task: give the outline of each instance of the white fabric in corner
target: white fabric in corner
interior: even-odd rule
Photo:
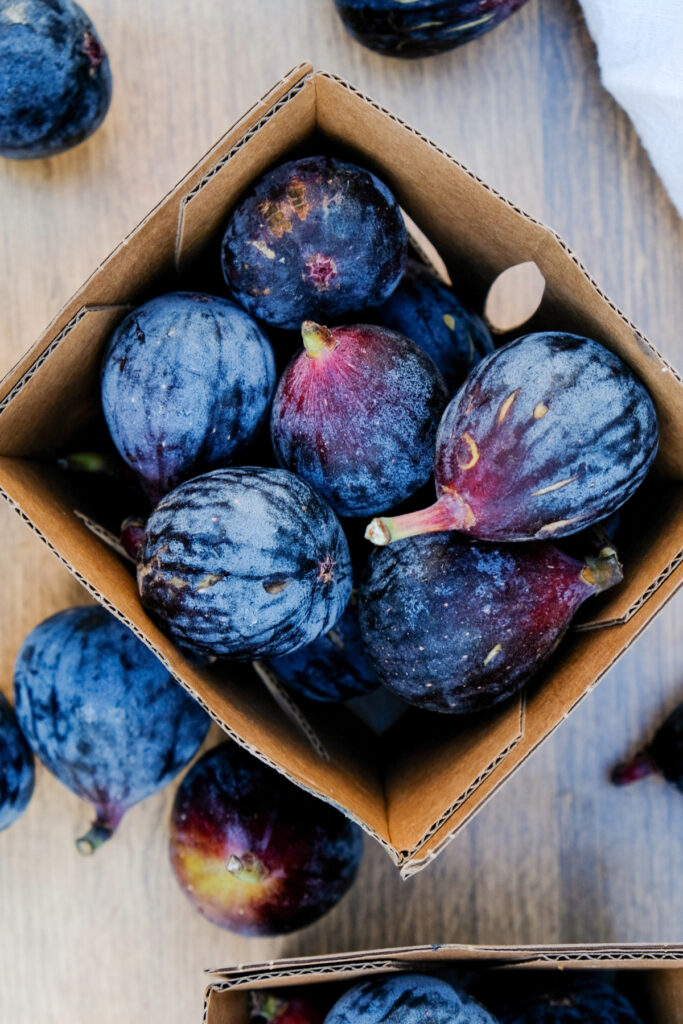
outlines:
[[[597,46],[603,84],[629,115],[656,169],[679,212],[683,217],[683,0],[580,0],[589,30]]]

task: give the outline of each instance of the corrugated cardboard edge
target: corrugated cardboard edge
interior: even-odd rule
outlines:
[[[222,968],[207,968],[204,973],[221,978],[233,986],[244,987],[256,980],[293,976],[307,970],[314,972],[331,967],[342,970],[357,967],[361,964],[388,964],[390,970],[400,970],[404,961],[435,962],[445,959],[454,960],[461,959],[526,964],[539,962],[576,962],[588,960],[649,963],[653,961],[675,962],[683,959],[683,943],[612,943],[525,945],[488,945],[443,943],[374,949],[237,964]]]
[[[301,77],[296,78],[284,94],[280,89],[276,90],[275,102],[270,104],[256,123],[252,125],[220,159],[216,161],[194,186],[181,200],[178,220],[175,253],[175,267],[180,272],[181,266],[181,247],[186,207],[201,190],[225,165],[268,121],[279,109],[291,100],[294,95],[301,90],[308,79],[314,74],[312,65],[302,62],[294,71],[302,73]],[[203,164],[210,155],[210,150],[199,163]],[[289,83],[292,72],[281,80]]]
[[[393,973],[445,962],[453,962],[484,965],[488,968],[503,969],[513,967],[529,969],[548,967],[577,968],[596,965],[634,969],[666,968],[683,964],[683,946],[678,944],[620,945],[603,944],[534,946],[487,946],[444,944],[440,945],[391,948],[323,956],[277,960],[251,964],[240,964],[222,969],[209,969],[204,972],[217,978],[205,990],[203,1021],[206,1022],[212,993],[297,983],[315,982],[320,979],[356,978],[378,973]]]
[[[632,332],[637,342],[648,349],[666,371],[683,385],[683,378],[651,342],[604,292],[581,261],[555,230],[527,213],[487,183],[443,148],[353,85],[334,73],[314,70],[310,62],[303,61],[287,73],[232,125],[106,258],[63,307],[33,346],[0,381],[0,414],[54,350],[89,311],[117,308],[127,312],[131,305],[119,304],[80,307],[53,337],[54,329],[100,269],[128,244],[161,206],[193,178],[197,178],[193,186],[181,199],[177,227],[175,261],[177,267],[185,208],[192,199],[221,169],[309,79],[320,77],[330,79],[359,98],[418,138],[524,219],[539,227],[556,241],[601,298]],[[573,628],[577,631],[589,631],[627,623],[670,576],[683,561],[682,549],[642,594],[617,618],[591,620]],[[199,176],[199,172],[228,137],[251,122],[250,126],[210,168]],[[413,237],[412,241],[419,252],[419,240]]]
[[[29,352],[36,352],[36,357],[27,367],[16,382],[12,383],[16,369],[25,362],[26,356],[10,370],[0,382],[0,414],[5,410],[50,356],[68,336],[74,327],[80,323],[88,313],[105,311],[114,309],[129,312],[133,308],[130,304],[121,303],[82,306],[67,322],[51,341],[49,339],[50,327],[46,331],[36,343]],[[4,387],[9,384],[9,391]]]
[[[346,808],[340,808],[344,814],[384,849],[405,879],[422,870],[451,840],[462,825],[455,829],[424,859],[415,863],[414,858],[429,840],[476,791],[520,742],[524,733],[525,696],[521,696],[519,726],[514,738],[470,784],[429,828],[412,849],[406,850],[397,849],[365,822]],[[185,683],[165,657],[147,637],[143,635],[134,623],[114,605],[88,580],[65,559],[45,535],[30,519],[14,499],[0,486],[0,494],[29,527],[43,542],[87,592],[136,635],[159,659],[172,677],[187,690]],[[292,775],[257,748],[247,742],[219,718],[207,704],[193,693],[193,697],[226,735],[264,763],[316,798],[324,800],[334,806],[338,806],[324,795]],[[76,513],[77,517],[101,540],[116,550],[117,546],[111,544],[112,537],[95,524],[96,528],[81,513]],[[303,730],[311,743],[308,729]],[[127,561],[128,555],[118,552]]]
[[[285,77],[242,117],[144,219],[110,255],[105,263],[130,242],[136,233],[158,209],[192,179],[197,178],[191,194],[195,194],[213,175],[219,167],[265,124],[277,109],[311,77],[327,77],[353,93],[419,138],[522,217],[539,226],[556,240],[611,309],[616,312],[633,333],[680,382],[680,377],[662,358],[656,349],[606,297],[579,261],[556,233],[531,217],[489,186],[451,156],[412,127],[336,76],[326,72],[312,74],[311,64],[301,64]],[[498,755],[431,827],[411,850],[398,850],[353,815],[349,815],[385,849],[407,877],[424,867],[453,837],[464,822],[447,835],[420,861],[415,856],[488,778],[517,744],[518,739]],[[49,354],[89,309],[110,307],[83,307],[75,312],[67,322],[60,326],[62,320],[76,304],[78,297],[91,279],[93,274],[57,316],[41,338],[0,384],[1,408],[6,406]],[[64,560],[60,559],[91,594],[138,634],[137,628]],[[675,571],[680,562],[674,562],[656,580],[628,614],[629,619]],[[212,154],[224,148],[225,140],[242,126],[246,129],[227,153],[223,154],[211,172],[200,173],[210,160]],[[219,722],[226,732],[266,763],[274,767],[267,757],[261,754]],[[36,529],[18,505],[5,495],[16,510],[60,558],[54,547],[40,531]],[[318,796],[322,795],[295,779],[291,781]],[[508,772],[485,797],[484,802],[507,777]]]
[[[311,77],[311,65],[303,63],[287,75],[237,122],[236,127],[248,123],[258,110],[260,115],[210,169],[198,176],[197,172],[209,162],[211,156],[235,130],[234,125],[195,166],[140,223],[110,255],[108,261],[121,249],[166,201],[195,175],[197,181],[181,202],[176,239],[176,261],[178,257],[177,247],[181,237],[184,207],[215,175]],[[522,700],[519,727],[514,738],[468,786],[410,850],[399,850],[366,823],[345,809],[345,813],[387,852],[397,867],[410,860],[455,811],[466,801],[520,741],[523,735],[523,704]],[[35,358],[14,384],[10,379],[11,371],[0,385],[0,413],[7,407],[44,362],[92,307],[83,306],[50,340],[51,329],[59,322],[60,313],[31,351]],[[151,645],[130,620],[105,598],[99,589],[91,584],[65,560],[10,496],[0,488],[0,493],[26,522],[41,538],[87,591],[147,644],[162,661],[179,683],[184,683],[155,647]],[[202,702],[203,707],[227,734],[251,753],[286,776],[294,783],[317,797],[325,799],[324,795],[293,777],[240,737],[215,716],[209,707]],[[110,538],[102,536],[100,529],[93,530],[106,543],[110,543]],[[94,525],[88,522],[88,528],[92,530]],[[2,398],[3,386],[7,393]],[[311,741],[308,730],[303,730]]]
[[[400,871],[401,877],[406,879],[422,870],[453,840],[462,827],[471,820],[505,782],[511,772],[502,776],[468,817],[445,835],[437,845],[422,859],[416,857],[429,841],[468,800],[519,743],[523,735],[524,699],[520,706],[520,729],[515,738],[458,797],[410,850],[398,850],[355,815],[344,809],[344,813],[385,850]],[[138,629],[132,621],[102,595],[98,588],[94,586],[66,560],[44,534],[35,525],[7,492],[0,488],[0,494],[17,513],[31,530],[38,535],[51,551],[86,590],[94,598],[130,629],[162,662],[172,676],[184,687],[184,682],[160,652]],[[249,752],[287,778],[294,784],[320,799],[328,799],[312,787],[307,786],[250,744],[246,742],[220,719],[205,702],[193,695],[212,719],[232,739]],[[542,739],[529,750],[521,761],[510,770],[515,771],[562,723],[586,695],[590,693],[614,663],[613,660],[596,679],[592,685]],[[619,653],[619,657],[632,645],[649,623],[648,618]],[[676,587],[667,596],[667,601],[683,582],[683,571]]]
[[[400,869],[401,878],[406,879],[421,869],[434,858],[429,857],[414,866],[414,858],[430,840],[449,820],[458,809],[470,798],[523,739],[526,707],[526,692],[522,691],[519,707],[519,726],[514,737],[479,774],[427,830],[411,849],[397,851],[396,862]],[[450,840],[455,833],[454,830],[438,848],[439,852]]]
[[[683,549],[677,554],[666,567],[632,605],[627,609],[623,615],[617,618],[591,621],[572,627],[575,632],[585,632],[628,623],[653,594],[662,586],[683,562]]]
[[[331,79],[407,130],[422,141],[521,217],[545,231],[558,244],[605,303],[631,331],[637,343],[649,351],[661,365],[662,370],[671,374],[673,378],[683,385],[683,376],[662,354],[656,347],[606,294],[584,264],[555,229],[532,216],[482,179],[445,149],[437,144],[412,125],[375,101],[365,93],[336,74],[326,71],[317,71],[313,75]],[[591,620],[574,628],[578,631],[594,630],[627,623],[659,588],[683,561],[682,549],[663,570],[648,588],[617,618]]]
[[[282,99],[285,93],[311,75],[313,67],[309,61],[301,61],[289,71],[229,127],[210,149],[199,158],[185,176],[181,178],[123,239],[98,265],[73,295],[69,298],[35,342],[6,373],[0,380],[0,402],[4,403],[10,391],[43,354],[47,346],[56,344],[87,311],[88,307],[74,308],[75,303],[101,269],[123,250],[166,202],[193,178],[197,178],[202,167],[230,136],[249,125],[249,129],[241,132],[240,141],[246,139],[261,123],[263,119]]]
[[[541,228],[551,237],[578,268],[600,297],[631,331],[638,342],[648,349],[666,371],[683,385],[683,378],[652,343],[604,293],[584,264],[572,251],[553,228],[527,213],[412,125],[398,117],[371,97],[332,72],[314,71],[310,62],[302,61],[285,75],[218,139],[210,149],[144,218],[130,231],[128,235],[93,272],[77,292],[62,308],[35,344],[0,381],[0,414],[5,410],[12,399],[32,377],[50,354],[90,310],[120,308],[127,311],[132,307],[124,304],[81,306],[52,338],[53,329],[100,269],[131,241],[139,229],[173,196],[191,179],[197,176],[197,180],[180,201],[176,236],[175,261],[177,267],[185,207],[215,175],[303,86],[308,79],[322,77],[335,82],[426,143],[433,150],[520,216]],[[647,589],[618,617],[591,621],[573,628],[579,633],[626,624],[670,576],[683,561],[683,549],[657,576]],[[198,174],[228,137],[251,122],[250,126],[222,156],[205,173]],[[413,243],[419,251],[419,240],[413,239]]]
[[[664,357],[655,346],[636,326],[616,304],[607,296],[579,258],[553,228],[533,217],[487,183],[443,148],[430,139],[412,125],[406,122],[341,77],[331,72],[322,70],[314,72],[314,75],[330,79],[357,96],[375,109],[403,127],[459,169],[485,190],[489,192],[524,219],[541,228],[553,238],[576,266],[600,297],[633,333],[637,341],[645,347],[679,383],[683,384],[683,377]]]
[[[416,857],[430,839],[426,836],[409,855],[399,859],[400,876],[405,880],[422,870],[438,856],[452,841],[463,827],[471,821],[497,792],[513,772],[523,765],[534,752],[561,726],[577,707],[594,689],[619,659],[633,645],[650,623],[652,617],[648,617],[620,650],[616,657],[600,672],[593,682],[546,734],[526,752],[523,758],[499,778],[489,791],[485,793],[471,813],[443,836],[441,840],[420,860]],[[683,571],[679,571],[678,579],[670,589],[657,611],[661,609],[683,585]],[[443,821],[444,826],[458,808],[457,805]],[[431,828],[429,835],[434,836],[439,829]]]
[[[153,652],[176,682],[185,689],[227,736],[252,755],[313,797],[323,800],[338,809],[383,848],[397,867],[401,864],[401,853],[369,825],[345,807],[341,807],[332,800],[311,786],[307,785],[250,743],[245,740],[219,717],[206,702],[190,689],[165,656],[138,628],[132,621],[113,604],[63,556],[39,528],[33,523],[20,506],[1,486],[0,495],[19,516],[32,532],[37,535],[59,561],[92,597],[135,634],[138,639]],[[107,538],[100,536],[99,531],[91,531],[96,533],[104,543],[108,543]],[[76,516],[83,523],[82,513]],[[92,529],[90,524],[85,524],[87,529]]]

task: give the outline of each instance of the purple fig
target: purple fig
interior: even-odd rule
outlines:
[[[224,278],[234,297],[248,312],[275,327],[297,329],[306,317],[328,320],[345,316],[349,312],[382,303],[399,283],[408,250],[406,230],[398,203],[386,185],[370,172],[356,165],[323,156],[310,156],[275,167],[256,182],[232,212],[223,238],[222,263]]]
[[[360,591],[360,620],[366,651],[379,680],[409,702],[436,712],[463,713],[487,708],[519,691],[554,651],[580,605],[589,597],[621,581],[621,569],[612,548],[583,564],[547,543],[508,546],[472,542],[451,532],[406,539],[373,554],[370,574]]]
[[[629,761],[619,765],[613,770],[612,781],[618,785],[625,785],[636,781],[653,773],[659,773],[683,793],[683,704],[679,704],[658,729],[650,743]]]
[[[0,832],[10,826],[21,816],[28,805],[33,794],[35,779],[35,764],[32,751],[22,733],[15,713],[11,705],[0,691]]]
[[[655,406],[643,385],[617,356],[591,339],[563,333],[536,333],[516,340],[480,361],[444,413],[437,435],[435,465],[437,503],[424,510],[393,518],[374,519],[365,535],[379,546],[401,538],[432,531],[457,530],[484,540],[511,541],[554,538],[574,533],[613,513],[635,492],[651,466],[659,444]]]
[[[250,659],[288,654],[328,631],[342,615],[351,593],[351,562],[345,535],[331,508],[307,483],[284,470],[248,467],[213,471],[183,483],[160,502],[146,523],[144,541],[138,557],[137,576],[142,606],[177,643],[199,655]]]
[[[136,516],[129,516],[122,522],[120,530],[120,541],[121,545],[132,560],[136,562],[140,556],[144,546],[146,534],[145,520]]]
[[[174,292],[158,296],[135,309],[116,327],[105,349],[101,370],[101,398],[105,419],[118,454],[135,474],[153,504],[183,481],[211,469],[231,464],[243,453],[266,419],[276,380],[274,356],[269,341],[260,326],[239,307],[223,298],[197,292]]]
[[[211,721],[199,705],[178,685],[155,655],[128,628],[102,607],[86,606],[67,609],[41,622],[27,636],[17,656],[14,677],[15,706],[18,720],[31,748],[51,773],[73,792],[93,806],[97,818],[89,831],[76,844],[80,854],[90,854],[113,835],[127,809],[166,786],[194,757],[206,736]]]
[[[323,702],[339,702],[367,694],[377,688],[379,683],[367,660],[363,647],[358,616],[357,593],[353,591],[343,614],[331,630],[323,634],[310,644],[299,648],[294,652],[270,660],[269,664],[281,684],[294,693],[308,699]]]
[[[171,821],[170,859],[180,887],[200,912],[213,923],[243,935],[282,935],[311,924],[333,908],[353,883],[362,856],[362,833],[336,809],[305,792],[230,741],[208,751],[185,776],[176,794]]]
[[[527,0],[335,0],[336,7],[347,29],[359,42],[380,54],[402,58],[417,58],[439,54],[457,47],[490,31],[520,8]]]
[[[317,489],[341,516],[367,515],[391,508],[418,490],[431,476],[433,449],[438,422],[448,398],[443,378],[430,358],[415,343],[399,333],[369,324],[328,329],[307,320],[302,327],[305,350],[293,359],[280,380],[273,403],[271,429],[274,449],[280,464],[297,474]]]
[[[498,1024],[482,1005],[441,978],[425,974],[410,974],[406,973],[364,979],[346,991],[334,1005],[325,1019],[325,1024]]]
[[[604,1024],[643,1024],[631,1003],[604,978],[593,976],[598,972],[590,972],[592,976],[550,978],[541,974],[538,978],[528,978],[527,984],[502,995],[499,988],[490,994],[499,1024]],[[566,972],[570,976],[576,972]]]
[[[19,160],[44,158],[64,152],[88,138],[102,123],[110,105],[112,93],[112,77],[108,56],[92,22],[84,10],[72,0],[0,0],[0,156]]]
[[[387,328],[401,332],[421,347],[432,359],[443,376],[450,395],[454,395],[471,370],[481,359],[494,350],[494,344],[486,324],[477,314],[466,308],[453,291],[430,268],[415,260],[409,259],[399,285],[387,301],[376,311],[377,321]]]

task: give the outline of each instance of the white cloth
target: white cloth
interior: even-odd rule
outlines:
[[[679,212],[683,217],[683,0],[581,0],[588,28],[597,45],[602,82],[629,115],[655,167]]]

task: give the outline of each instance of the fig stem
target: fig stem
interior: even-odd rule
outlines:
[[[73,471],[116,476],[111,460],[105,455],[98,452],[86,451],[70,453],[57,459],[57,464],[61,468]]]
[[[229,857],[226,863],[226,870],[236,879],[240,881],[255,883],[259,882],[268,876],[268,870],[264,864],[250,852],[240,856],[233,854]]]
[[[457,530],[473,524],[474,517],[470,508],[455,491],[442,495],[433,505],[425,509],[396,517],[378,517],[372,520],[365,531],[365,538],[378,546],[384,546],[394,541],[421,534],[450,530]]]
[[[616,550],[610,546],[605,546],[597,556],[586,559],[586,566],[582,572],[583,580],[593,588],[595,593],[599,593],[623,581],[623,571]]]
[[[320,356],[323,352],[333,350],[336,346],[332,331],[325,326],[319,325],[312,321],[308,320],[303,322],[301,330],[304,346],[308,355],[313,358]]]
[[[113,834],[114,828],[109,824],[99,819],[97,819],[86,833],[75,841],[76,847],[80,855],[87,856],[93,855],[101,845],[109,840]]]
[[[611,781],[615,784],[620,786],[630,784],[656,772],[656,768],[646,749],[638,753],[630,761],[619,764],[613,770],[611,776]]]

